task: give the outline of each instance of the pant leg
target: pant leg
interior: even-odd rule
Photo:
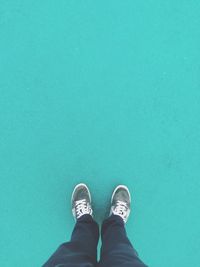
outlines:
[[[147,267],[139,258],[137,253],[133,247],[127,236],[123,220],[118,215],[113,215],[104,221],[102,228],[102,239],[101,258],[99,263],[99,267]]]
[[[92,267],[96,266],[97,260],[97,247],[99,236],[99,228],[97,223],[93,219],[90,215],[83,215],[77,222],[74,228],[71,238],[70,242],[63,243],[42,267]]]

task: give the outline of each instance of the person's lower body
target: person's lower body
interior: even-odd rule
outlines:
[[[102,237],[101,260],[97,265],[97,247],[99,236],[99,231],[97,223],[93,219],[91,215],[85,215],[78,219],[74,229],[72,235],[70,242],[63,243],[43,266],[44,267],[97,267],[95,266],[104,267],[147,267],[139,258],[137,253],[131,244],[127,237],[125,228],[123,220],[119,216],[115,215],[111,216],[103,222],[102,229]]]
[[[97,247],[99,236],[99,228],[97,224],[93,219],[91,215],[85,215],[80,218],[77,221],[72,234],[70,242],[63,243],[49,259],[42,267],[93,267],[97,265]]]
[[[104,267],[147,267],[139,258],[137,253],[131,244],[126,234],[125,225],[129,217],[130,213],[131,196],[127,187],[123,185],[116,186],[111,198],[111,208],[109,217],[103,222],[101,234],[102,239],[101,258],[99,263],[97,263],[97,247],[99,236],[99,230],[98,225],[93,218],[93,211],[91,203],[91,195],[87,186],[81,183],[76,186],[73,191],[71,200],[72,208],[72,213],[76,221],[76,224],[73,231],[70,242],[63,243],[43,266],[44,267],[97,267],[95,266]]]

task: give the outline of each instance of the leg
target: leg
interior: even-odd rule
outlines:
[[[99,265],[101,267],[147,267],[139,258],[137,253],[131,244],[127,236],[123,219],[116,215],[112,215],[104,221],[102,228],[102,240],[101,259]]]
[[[131,200],[131,196],[129,191],[127,187],[123,185],[118,185],[114,191],[111,198],[111,203],[110,216],[104,222],[102,226],[102,240],[101,259],[99,265],[101,267],[147,267],[139,258],[137,253],[131,244],[127,236],[125,228],[125,224],[129,218],[130,212]]]
[[[97,246],[99,235],[99,231],[97,223],[93,219],[91,215],[87,214],[82,216],[78,219],[72,234],[70,242],[62,244],[50,258],[42,267],[92,267],[96,266],[97,250]]]
[[[91,196],[90,192],[88,188],[85,184],[81,183],[76,186],[73,191],[71,201],[72,209],[72,213],[76,222],[76,224],[71,237],[71,241],[66,243],[62,244],[57,250],[43,266],[44,267],[94,267],[97,262],[97,247],[99,236],[99,229],[97,223],[94,221],[92,216],[93,212],[91,204]]]

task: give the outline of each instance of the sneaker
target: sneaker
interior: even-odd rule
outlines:
[[[123,219],[124,223],[126,223],[130,214],[131,195],[127,187],[123,185],[120,185],[116,187],[112,195],[111,202],[111,206],[110,215],[117,215],[121,217]]]
[[[91,205],[91,196],[90,192],[88,188],[85,184],[81,183],[74,188],[74,189],[71,200],[72,208],[72,213],[74,217],[75,220],[79,219],[82,216],[86,214],[88,214],[92,216],[93,213]]]

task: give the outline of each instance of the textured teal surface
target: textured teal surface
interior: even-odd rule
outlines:
[[[66,1],[0,0],[0,196],[1,211],[0,216],[0,265],[6,267],[40,266],[60,244],[68,239],[74,224],[69,204],[72,190],[76,182],[85,181],[90,188],[98,221],[102,218],[114,186],[121,182],[129,186],[133,196],[132,215],[127,226],[128,233],[142,259],[151,266],[174,267],[199,266],[200,248],[200,62],[200,2],[196,0],[142,1]]]

